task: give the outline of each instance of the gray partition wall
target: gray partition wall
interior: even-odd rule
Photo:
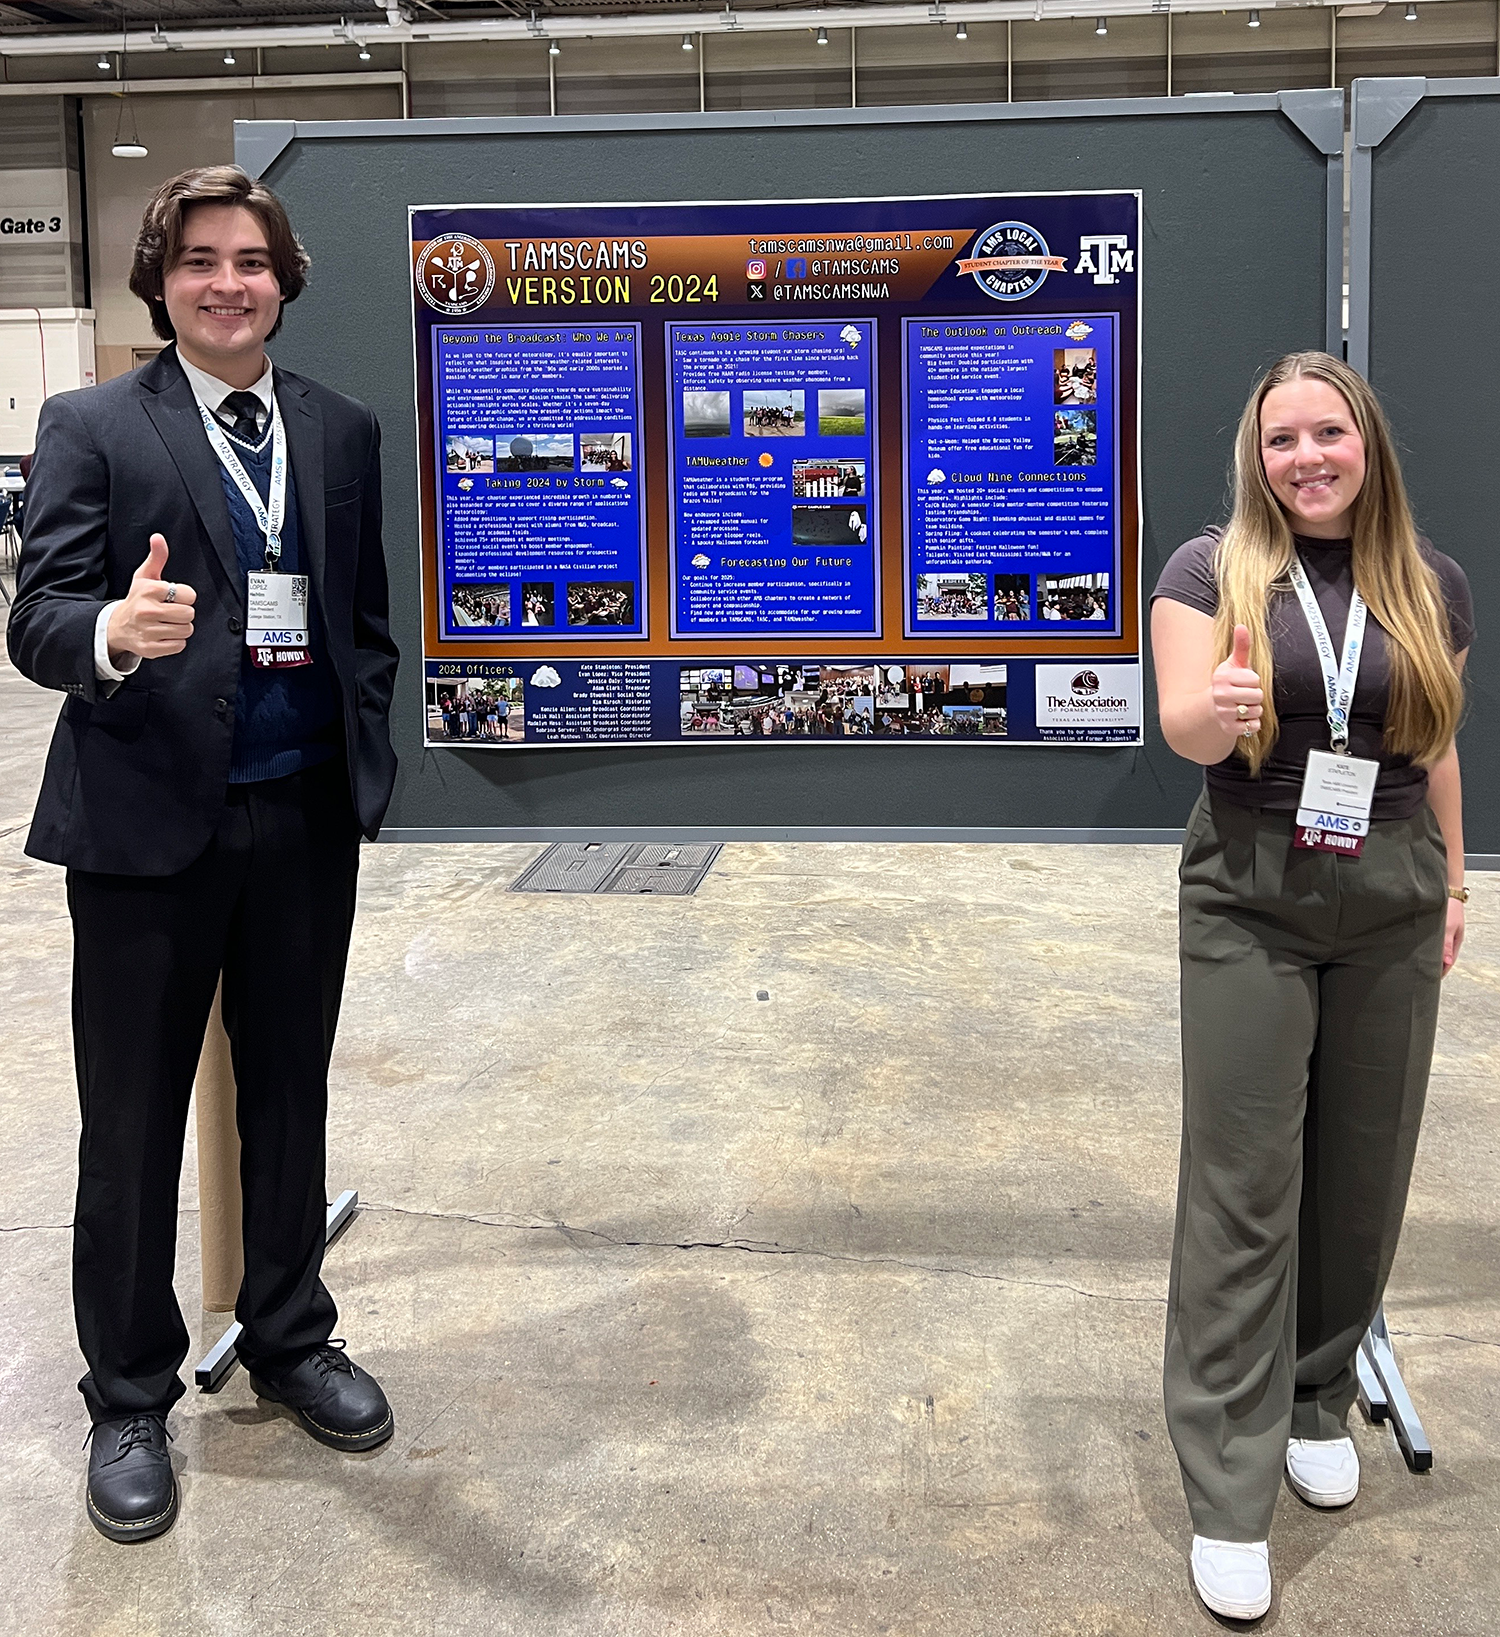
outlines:
[[[1465,568],[1474,596],[1479,634],[1468,661],[1468,715],[1459,740],[1465,783],[1466,848],[1500,866],[1500,683],[1500,550],[1494,510],[1500,500],[1496,430],[1500,425],[1500,336],[1494,320],[1496,280],[1500,265],[1500,79],[1426,80],[1357,80],[1353,86],[1349,358],[1376,386],[1394,423],[1420,529]]]
[[[424,750],[407,205],[417,203],[645,202],[1136,189],[1143,191],[1142,471],[1143,595],[1176,545],[1222,517],[1233,429],[1256,373],[1284,351],[1339,343],[1344,101],[1334,89],[1258,96],[753,114],[236,125],[238,158],[284,197],[313,258],[312,285],[289,312],[276,359],[372,404],[384,427],[386,530],[395,634],[407,658],[398,686],[394,728],[402,771],[386,826],[390,838],[806,837],[1167,839],[1184,821],[1200,780],[1155,731],[1147,667],[1147,744],[1142,748],[922,744],[640,747],[492,751]]]

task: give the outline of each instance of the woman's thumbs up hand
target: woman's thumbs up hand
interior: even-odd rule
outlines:
[[[1238,625],[1234,628],[1232,653],[1212,673],[1211,692],[1217,720],[1224,732],[1232,737],[1253,736],[1260,729],[1264,696],[1260,677],[1250,666],[1250,631],[1245,625]]]

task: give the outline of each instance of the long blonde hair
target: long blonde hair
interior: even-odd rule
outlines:
[[[1283,356],[1258,382],[1243,412],[1234,447],[1234,510],[1216,553],[1218,607],[1215,622],[1216,664],[1230,655],[1236,623],[1250,629],[1250,666],[1259,674],[1265,695],[1260,732],[1236,744],[1257,774],[1278,737],[1279,725],[1273,702],[1268,608],[1271,590],[1290,589],[1289,569],[1294,551],[1292,524],[1268,483],[1261,454],[1261,410],[1271,390],[1297,378],[1323,381],[1343,396],[1364,443],[1366,474],[1351,511],[1351,562],[1353,582],[1388,638],[1390,688],[1384,738],[1385,749],[1427,766],[1444,755],[1456,731],[1462,707],[1462,685],[1454,660],[1450,625],[1437,575],[1422,557],[1388,422],[1374,393],[1360,374],[1327,353],[1308,351]]]

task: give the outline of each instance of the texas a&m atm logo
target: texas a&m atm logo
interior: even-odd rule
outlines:
[[[1079,260],[1073,269],[1074,274],[1091,276],[1094,285],[1112,285],[1119,282],[1119,274],[1134,274],[1134,253],[1126,236],[1122,234],[1100,234],[1081,236]]]

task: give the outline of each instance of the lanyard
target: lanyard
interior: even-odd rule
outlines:
[[[1345,631],[1342,661],[1337,663],[1330,633],[1299,558],[1294,552],[1289,573],[1315,644],[1324,676],[1332,750],[1337,754],[1348,754],[1349,718],[1360,663],[1367,606],[1357,589],[1353,589]]]
[[[200,402],[199,408],[206,433],[217,457],[247,503],[265,540],[265,569],[273,573],[277,570],[281,553],[281,533],[285,511],[287,468],[285,434],[278,403],[273,392],[271,405],[272,449],[268,509],[220,426]]]

